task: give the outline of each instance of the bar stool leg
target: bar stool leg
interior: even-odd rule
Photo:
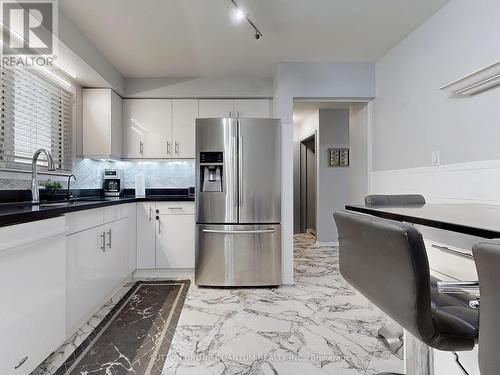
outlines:
[[[433,357],[432,348],[413,337],[410,333],[405,330],[404,333],[404,337],[405,347],[404,345],[405,371],[405,375],[434,375],[433,366]]]

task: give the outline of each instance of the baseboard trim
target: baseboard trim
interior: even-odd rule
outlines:
[[[137,269],[134,273],[134,279],[160,278],[165,278],[177,280],[182,279],[194,279],[194,269]]]

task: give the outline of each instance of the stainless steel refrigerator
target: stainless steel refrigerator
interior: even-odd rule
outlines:
[[[196,251],[195,284],[202,286],[268,286],[281,284],[281,128],[279,119],[221,118],[196,120]]]

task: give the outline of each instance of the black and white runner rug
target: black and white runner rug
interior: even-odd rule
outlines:
[[[124,374],[147,375],[160,375],[168,352],[190,283],[190,281],[138,281],[101,322],[95,329],[57,371],[54,375],[120,375]]]

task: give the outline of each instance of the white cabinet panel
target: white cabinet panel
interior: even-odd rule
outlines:
[[[198,116],[198,100],[194,99],[174,99],[172,103],[172,132],[173,154],[173,158],[179,158],[183,159],[195,157],[195,121]]]
[[[127,235],[128,239],[129,261],[129,274],[133,272],[137,267],[137,203],[129,203],[128,206],[128,215],[127,220],[128,224],[128,230]]]
[[[104,224],[104,208],[96,208],[98,209],[87,210],[69,213],[65,215],[66,219],[66,224],[68,228],[67,234],[73,233],[94,227]]]
[[[193,202],[145,202],[137,205],[137,269],[172,268],[194,268],[195,219]]]
[[[195,215],[195,206],[193,202],[156,202],[156,210],[155,212],[161,215],[180,214],[190,214]]]
[[[234,102],[234,109],[236,116],[240,117],[253,118],[267,118],[271,117],[271,101],[268,99],[236,99]]]
[[[195,230],[195,219],[194,215],[159,215],[157,222],[156,251],[156,268],[194,268],[195,238],[194,240]]]
[[[84,89],[82,94],[83,120],[83,155],[87,157],[101,157],[122,158],[123,135],[122,116],[122,100],[120,96],[110,89]]]
[[[113,91],[111,91],[111,154],[120,159],[123,155],[123,125],[122,121],[123,107],[122,98],[117,94]]]
[[[202,118],[235,117],[260,118],[267,118],[271,117],[271,101],[267,99],[199,99],[199,117]]]
[[[99,226],[70,235],[66,237],[66,250],[67,254],[66,271],[67,282],[66,287],[67,302],[66,309],[66,331],[68,336],[74,333],[88,317],[90,311],[92,313],[97,306],[107,294],[106,282],[102,279],[106,277],[105,248],[105,232],[103,226]]]
[[[155,206],[154,202],[137,203],[137,269],[154,269],[156,261],[155,246]]]
[[[124,144],[125,148],[124,157],[129,158],[166,158],[172,156],[173,146],[171,143],[172,113],[172,101],[168,99],[125,99],[123,102],[123,122],[125,129],[125,137]]]
[[[0,374],[25,375],[32,371],[65,340],[65,254],[64,217],[1,228],[0,242],[8,238],[11,242],[16,242],[15,229],[22,229],[25,244],[12,248],[3,248],[0,252],[0,290],[2,309],[0,324]],[[34,242],[26,241],[26,234],[38,239]],[[61,227],[59,234],[49,232]],[[14,230],[9,236],[4,235],[12,229]],[[44,223],[50,224],[46,229]]]
[[[104,223],[110,223],[108,222],[119,220],[127,217],[128,213],[128,205],[126,204],[117,204],[119,205],[115,205],[104,207]]]
[[[231,117],[234,113],[234,100],[230,99],[229,100],[223,99],[199,99],[199,118],[210,118]]]
[[[105,255],[106,275],[105,277],[106,283],[105,287],[108,293],[115,289],[129,274],[129,267],[128,238],[127,234],[128,224],[126,219],[122,219],[113,222],[105,226],[106,248]]]

